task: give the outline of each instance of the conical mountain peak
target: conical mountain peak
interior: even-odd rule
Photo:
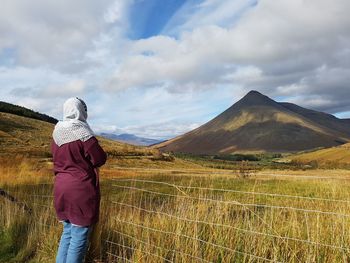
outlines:
[[[248,92],[245,96],[246,97],[253,97],[264,96],[265,98],[265,95],[264,95],[258,91],[254,90],[252,90]]]
[[[255,90],[251,90],[243,98],[234,104],[229,108],[210,121],[196,129],[166,142],[161,143],[156,147],[164,151],[168,151],[199,154],[229,154],[235,152],[292,152],[306,150],[321,147],[326,147],[335,146],[350,141],[350,130],[347,120],[342,120],[324,113],[310,110],[294,105],[283,103],[279,103]]]
[[[253,90],[252,90],[246,94],[243,98],[236,103],[236,106],[242,107],[249,106],[268,105],[272,105],[279,106],[276,102],[268,97],[257,91]]]

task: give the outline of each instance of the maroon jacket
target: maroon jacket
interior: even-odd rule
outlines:
[[[96,138],[93,137],[84,142],[79,140],[65,144],[60,147],[52,140],[51,149],[53,156],[55,178],[54,189],[54,206],[59,220],[67,220],[74,224],[81,226],[88,226],[97,222],[99,215],[100,192],[98,175],[95,169],[106,163],[106,154],[100,146]]]

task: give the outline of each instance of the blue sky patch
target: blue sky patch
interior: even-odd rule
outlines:
[[[137,0],[132,6],[129,14],[131,26],[131,32],[129,32],[129,37],[132,39],[141,39],[146,38],[157,35],[163,28],[167,23],[176,12],[187,0]]]

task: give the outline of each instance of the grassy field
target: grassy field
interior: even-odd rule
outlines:
[[[350,262],[350,214],[349,171],[341,170],[284,171],[280,172],[264,170],[246,178],[241,178],[240,173],[229,170],[213,169],[184,161],[168,162],[125,159],[110,162],[101,172],[102,182],[102,193],[101,218],[93,233],[91,245],[88,254],[87,262]],[[0,262],[54,262],[60,234],[62,228],[55,218],[52,203],[52,186],[53,178],[50,165],[46,160],[24,159],[16,157],[9,159],[0,159],[0,186],[17,198],[18,204],[0,198]],[[22,208],[23,201],[33,210],[27,211]]]
[[[320,167],[329,168],[335,168],[344,167],[348,169],[350,168],[350,144],[348,143],[340,146],[322,149],[314,151],[298,154],[285,158],[290,160],[295,163],[313,163]]]

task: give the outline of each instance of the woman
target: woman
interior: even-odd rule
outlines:
[[[87,122],[87,108],[85,103],[79,98],[70,98],[63,104],[63,121],[58,122],[55,127],[53,134],[53,141],[51,145],[51,149],[53,156],[55,178],[54,187],[54,205],[58,219],[63,223],[63,231],[60,242],[56,259],[56,263],[79,263],[83,261],[86,251],[88,243],[88,236],[92,225],[98,221],[99,212],[100,194],[98,172],[98,167],[102,166],[106,161],[106,154],[100,146]]]

